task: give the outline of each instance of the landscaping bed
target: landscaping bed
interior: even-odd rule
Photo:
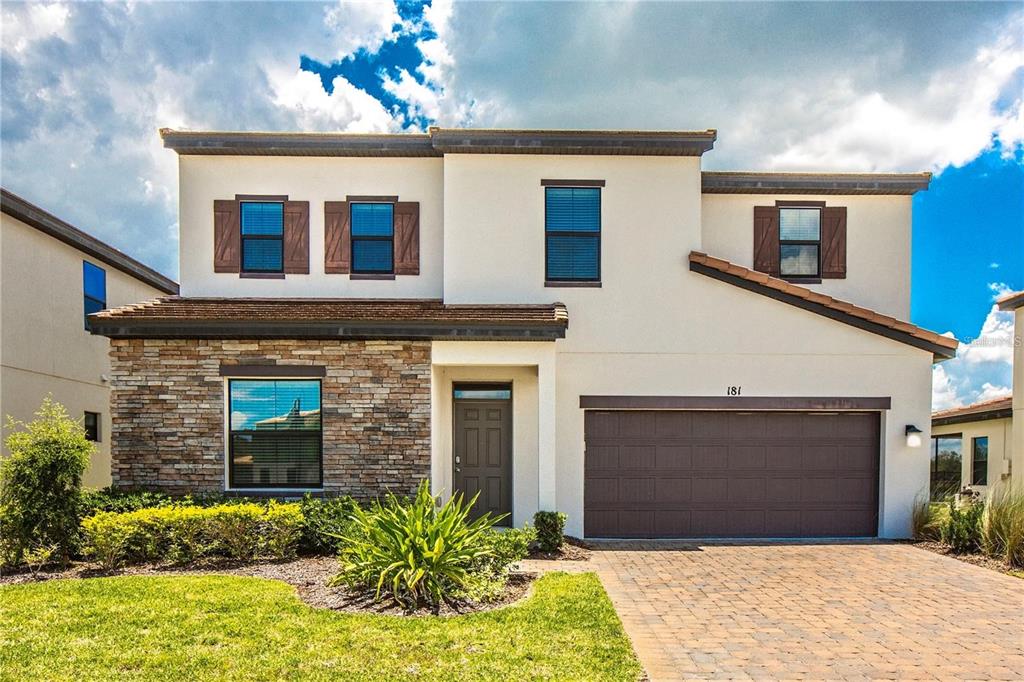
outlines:
[[[915,540],[910,543],[921,549],[937,554],[950,557],[966,563],[972,564],[1020,578],[1024,578],[1024,569],[1014,569],[1004,562],[981,553],[955,553],[950,546],[934,540]]]
[[[585,542],[577,538],[566,536],[562,545],[557,550],[547,551],[538,546],[532,548],[528,556],[529,559],[551,560],[562,561],[589,561],[592,555],[592,551]]]
[[[300,601],[293,587],[276,580],[220,575],[140,575],[84,580],[56,580],[0,587],[0,679],[87,680],[91,679],[300,680],[340,679],[361,680],[506,680],[533,679],[637,680],[642,672],[614,610],[595,575],[555,573],[538,578],[529,597],[503,609],[454,617],[401,618],[313,609]]]

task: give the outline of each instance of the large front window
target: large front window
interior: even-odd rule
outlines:
[[[780,248],[780,273],[782,277],[803,278],[816,278],[820,276],[820,208],[783,208],[779,210]]]
[[[933,436],[932,441],[930,491],[932,500],[941,501],[958,492],[961,487],[962,455],[962,437],[957,435]]]
[[[319,488],[322,483],[322,449],[321,386],[319,380],[251,380],[231,379],[229,385],[230,444],[229,449],[229,484],[231,488]]]

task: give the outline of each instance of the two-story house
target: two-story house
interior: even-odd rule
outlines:
[[[87,314],[161,295],[178,293],[177,284],[154,270],[6,189],[0,189],[0,420],[10,417],[23,422],[31,421],[47,395],[66,407],[70,416],[83,422],[87,437],[95,443],[95,450],[83,480],[86,485],[97,487],[110,485],[111,417],[108,409],[110,364],[106,339],[90,335]]]
[[[427,134],[374,135],[161,131],[165,146],[180,154],[181,294],[93,315],[93,331],[111,337],[114,484],[179,491],[219,490],[286,495],[312,490],[372,497],[387,489],[405,493],[427,478],[438,492],[480,493],[479,508],[507,514],[519,526],[541,508],[567,512],[569,534],[590,537],[907,536],[913,498],[926,490],[932,361],[952,356],[958,342],[909,323],[911,195],[928,187],[929,174],[805,174],[701,172],[701,156],[713,148],[716,131],[676,132],[431,129]]]

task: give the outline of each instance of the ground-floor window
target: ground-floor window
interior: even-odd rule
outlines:
[[[229,485],[233,488],[315,488],[322,486],[322,450],[321,385],[319,380],[304,380],[230,379],[228,389],[230,424],[229,449]]]
[[[962,456],[962,435],[957,435],[932,436],[930,487],[931,500],[944,500],[959,491],[961,486]]]
[[[988,457],[988,437],[975,437],[972,442],[972,485],[979,486],[987,485]]]

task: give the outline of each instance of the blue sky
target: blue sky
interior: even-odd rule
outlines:
[[[1010,383],[1008,316],[993,310],[993,297],[1006,290],[1024,288],[1024,44],[1024,12],[1017,3],[421,3],[203,2],[27,4],[5,1],[2,6],[0,165],[3,185],[174,277],[177,273],[176,158],[161,147],[156,131],[161,126],[201,129],[386,131],[419,130],[433,123],[450,126],[719,129],[719,143],[703,160],[708,169],[900,171],[931,170],[935,175],[931,189],[914,197],[912,322],[968,340],[958,358],[936,369],[935,405],[942,407],[1005,394]]]

